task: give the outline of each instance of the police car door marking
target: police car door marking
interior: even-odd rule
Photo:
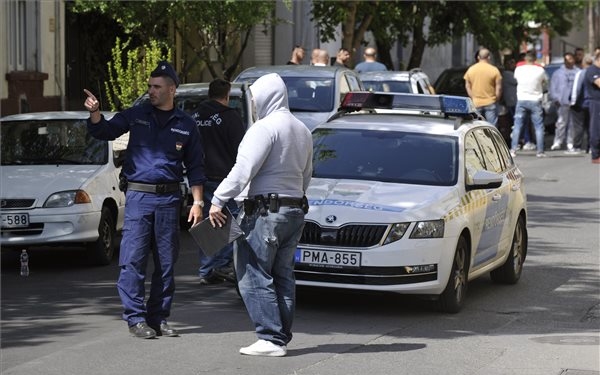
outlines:
[[[494,258],[498,252],[498,247],[503,229],[507,211],[509,198],[507,194],[501,194],[501,198],[498,200],[492,200],[491,196],[498,194],[496,191],[491,193],[490,200],[487,207],[481,235],[475,255],[473,265],[476,266]]]
[[[402,212],[406,209],[392,206],[386,206],[360,202],[351,200],[329,199],[322,199],[320,200],[312,199],[308,201],[310,206],[338,206],[349,207],[357,209],[362,209],[374,211],[391,212]]]

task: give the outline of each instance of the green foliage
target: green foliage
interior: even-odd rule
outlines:
[[[380,57],[385,58],[385,54],[396,41],[404,45],[412,41],[412,52],[408,68],[419,66],[425,46],[433,46],[448,42],[467,33],[472,33],[480,45],[484,45],[493,51],[499,51],[505,47],[513,49],[534,34],[539,33],[541,29],[547,30],[553,35],[565,35],[573,26],[570,20],[572,15],[585,7],[586,0],[564,1],[548,1],[540,0],[526,1],[516,0],[494,1],[411,1],[397,0],[380,2],[376,1],[339,1],[313,0],[312,17],[320,25],[321,41],[326,42],[336,39],[336,26],[342,24],[342,46],[357,48],[364,39],[364,32],[368,30],[372,31],[377,41]],[[537,22],[541,27],[531,30],[528,26],[529,21]],[[367,28],[363,27],[368,21]]]
[[[75,10],[81,12],[97,11],[109,16],[116,21],[132,36],[144,43],[149,43],[150,40],[160,40],[174,44],[174,34],[181,38],[182,44],[188,51],[183,51],[181,57],[184,63],[182,74],[184,76],[195,67],[205,64],[213,77],[223,76],[227,79],[237,70],[252,31],[255,25],[271,25],[277,22],[273,17],[276,1],[243,1],[225,0],[203,1],[184,1],[180,0],[168,1],[155,0],[139,1],[117,1],[75,0]],[[186,55],[189,51],[193,52],[191,56]]]
[[[123,42],[118,37],[112,50],[112,60],[107,63],[109,79],[105,82],[106,88],[108,94],[107,99],[111,111],[119,111],[132,104],[134,100],[147,90],[147,86],[148,78],[153,69],[157,66],[159,61],[164,60],[171,61],[172,51],[163,43],[153,40],[141,47],[129,48],[130,40]]]

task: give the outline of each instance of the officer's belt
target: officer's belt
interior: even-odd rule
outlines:
[[[155,184],[151,184],[132,182],[128,182],[128,189],[131,190],[152,193],[160,194],[169,193],[180,191],[180,183]]]
[[[302,198],[280,197],[277,198],[278,204],[279,206],[300,207],[302,206]],[[270,197],[262,197],[263,202],[268,206],[270,201]],[[259,199],[248,199],[251,201],[255,201],[255,202]]]

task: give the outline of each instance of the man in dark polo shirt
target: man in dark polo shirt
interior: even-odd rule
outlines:
[[[207,180],[204,185],[204,217],[207,217],[213,194],[220,183],[228,174],[235,162],[237,155],[237,150],[245,132],[244,124],[237,110],[228,106],[231,83],[222,79],[214,79],[209,86],[209,100],[203,102],[191,113],[200,132],[205,156],[204,160]],[[231,265],[233,258],[233,244],[229,244],[212,257],[207,256],[200,252],[200,264],[199,273],[201,285],[205,285],[220,282],[224,279],[235,282],[235,277]],[[227,205],[232,213],[236,216],[239,210],[236,203],[232,198]]]

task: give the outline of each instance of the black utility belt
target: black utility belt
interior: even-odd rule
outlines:
[[[266,214],[266,211],[277,213],[280,207],[295,207],[302,208],[306,214],[308,211],[308,202],[306,197],[299,198],[285,197],[281,197],[276,193],[270,193],[268,196],[258,195],[253,198],[244,199],[244,212],[249,215],[250,214],[257,210],[262,214]]]
[[[154,184],[150,184],[133,182],[128,182],[127,187],[130,190],[145,192],[149,193],[162,194],[175,192],[180,191],[180,184],[178,183]]]

